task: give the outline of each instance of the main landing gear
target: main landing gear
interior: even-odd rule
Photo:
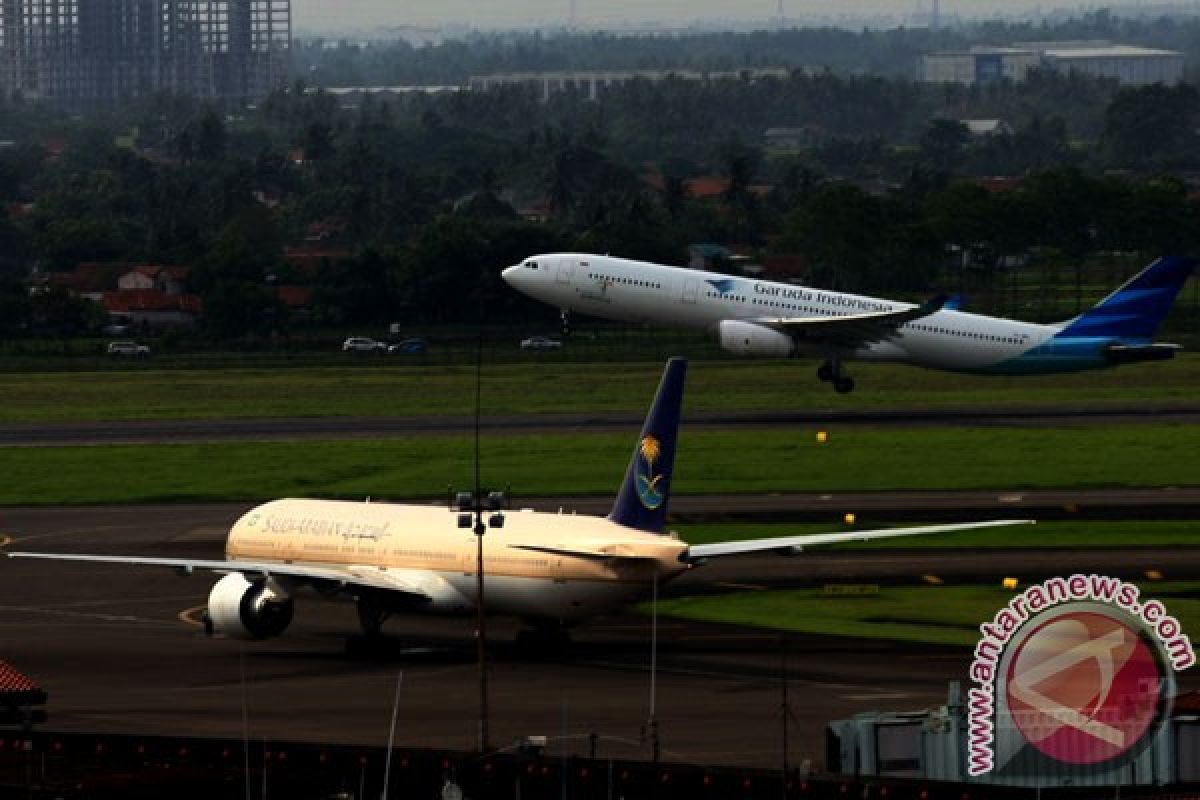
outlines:
[[[365,593],[356,598],[356,609],[364,637],[369,640],[378,640],[382,635],[382,628],[385,622],[390,618],[392,611],[386,608],[369,593]]]
[[[571,642],[571,637],[567,628],[561,625],[547,624],[519,630],[515,638],[516,650],[523,656],[534,658],[547,658],[560,655],[569,649]]]
[[[841,364],[838,359],[824,361],[817,369],[817,376],[820,381],[832,383],[834,390],[841,394],[846,394],[854,390],[855,384],[853,379],[841,373]]]
[[[571,332],[570,319],[570,312],[566,309],[562,309],[560,312],[561,335],[565,338],[569,336]]]
[[[382,632],[382,627],[394,612],[383,605],[373,593],[365,593],[358,596],[355,601],[357,613],[362,632],[361,634],[347,637],[344,645],[346,654],[353,658],[379,658],[388,654],[389,648],[395,648],[398,643],[388,640]]]

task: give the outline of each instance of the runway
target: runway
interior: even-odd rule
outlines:
[[[373,657],[347,657],[343,638],[357,629],[351,605],[302,598],[292,628],[281,638],[257,644],[206,638],[193,620],[212,582],[211,576],[180,577],[169,571],[7,560],[0,561],[0,657],[37,680],[50,693],[50,727],[62,730],[241,736],[244,697],[252,737],[376,744],[386,741],[397,674],[403,672],[397,741],[405,746],[471,749],[477,738],[477,688],[471,620],[406,617],[388,623],[397,645]],[[561,662],[530,661],[511,646],[515,623],[498,619],[492,624],[491,721],[493,742],[502,746],[522,735],[566,736],[571,752],[586,752],[587,733],[599,733],[599,757],[649,757],[643,726],[651,714],[650,619],[624,612],[578,629],[575,647]],[[664,758],[675,761],[770,767],[779,764],[782,731],[780,697],[785,664],[779,634],[752,629],[662,619],[654,696]],[[774,557],[731,559],[696,571],[664,589],[665,595],[808,585],[841,580],[916,582],[931,572],[946,580],[994,580],[1016,567],[1025,581],[1078,568],[1138,578],[1146,569],[1161,569],[1168,578],[1200,578],[1200,550],[1119,549],[1093,552],[1043,551],[988,553],[937,551],[816,552],[789,559]],[[789,727],[792,764],[823,759],[825,722],[861,711],[920,709],[944,703],[947,681],[966,678],[967,649],[859,641],[834,637],[794,636],[787,642],[786,671],[794,720]],[[11,509],[0,514],[0,534],[24,549],[219,557],[226,529],[242,505],[182,505],[135,508]],[[1200,678],[1185,672],[1183,689],[1200,689]]]
[[[52,446],[145,443],[374,438],[396,436],[468,434],[474,430],[474,416],[428,416],[398,417],[264,417],[199,420],[121,420],[66,423],[0,423],[0,446]],[[1194,423],[1200,420],[1200,406],[1173,406],[1099,407],[1089,406],[982,409],[978,408],[954,408],[930,410],[715,412],[686,412],[683,423],[688,428],[798,427],[820,425],[927,426],[999,426],[1038,427],[1087,424]],[[592,413],[570,414],[489,415],[480,422],[484,434],[508,435],[562,432],[625,432],[638,429],[643,419],[643,413]]]

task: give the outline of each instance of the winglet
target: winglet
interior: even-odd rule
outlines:
[[[623,526],[651,532],[660,532],[665,526],[673,469],[687,363],[686,359],[675,357],[668,360],[655,398],[634,448],[622,485],[608,519]]]

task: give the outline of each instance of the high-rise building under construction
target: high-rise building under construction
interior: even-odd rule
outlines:
[[[0,93],[72,107],[96,106],[161,91],[239,102],[255,101],[287,81],[291,38],[290,0],[0,0]]]

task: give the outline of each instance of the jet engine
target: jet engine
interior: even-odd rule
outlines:
[[[718,341],[723,350],[739,355],[766,357],[788,357],[794,354],[796,347],[794,340],[787,334],[760,324],[737,320],[723,320],[718,325]]]
[[[233,638],[256,640],[278,636],[289,626],[294,614],[293,598],[273,579],[264,577],[251,582],[242,573],[232,573],[223,577],[213,587],[208,598],[208,633],[219,633]]]

